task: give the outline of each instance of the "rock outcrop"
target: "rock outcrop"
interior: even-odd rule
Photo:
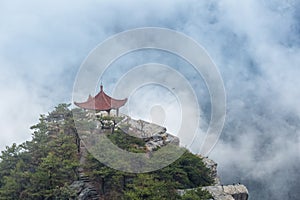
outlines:
[[[203,157],[202,155],[198,155],[203,161],[207,168],[209,168],[211,172],[211,177],[214,179],[215,183],[214,185],[210,186],[203,187],[203,190],[204,189],[211,193],[213,197],[213,200],[248,200],[248,196],[249,196],[246,186],[242,185],[243,184],[229,185],[220,185],[220,180],[217,173],[217,163],[207,157]],[[184,193],[189,190],[194,190],[192,189],[187,189],[185,190],[177,190],[180,195],[186,194]]]
[[[149,151],[153,151],[158,148],[171,143],[179,146],[179,138],[170,134],[166,132],[166,128],[158,125],[154,124],[141,120],[135,120],[126,115],[122,115],[121,118],[123,118],[121,121],[117,122],[112,119],[109,119],[95,126],[101,132],[102,127],[107,127],[113,130],[118,128],[121,129],[128,134],[136,137],[144,139],[146,143],[146,147]],[[220,184],[220,180],[217,173],[217,163],[207,157],[203,157],[202,155],[198,155],[203,161],[205,165],[209,168],[211,172],[211,176],[214,180],[214,185],[210,186],[202,187],[206,190],[212,194],[214,200],[248,200],[248,192],[247,188],[243,185],[239,184],[233,185],[228,185],[224,186]],[[79,173],[81,174],[80,180],[73,183],[71,187],[77,191],[78,197],[80,200],[93,199],[97,199],[100,195],[96,191],[92,184],[88,181],[88,177],[85,177],[83,173]],[[190,188],[192,189],[178,190],[179,195],[183,195],[186,191],[196,189],[195,188]],[[84,156],[81,157],[81,164],[85,163],[84,162]],[[80,152],[84,152],[84,150]]]
[[[248,192],[247,187],[241,184],[231,185],[220,185],[220,180],[217,174],[217,163],[207,157],[204,157],[200,155],[199,156],[210,170],[211,170],[211,176],[213,177],[215,181],[215,185],[211,186],[203,187],[203,189],[205,189],[211,193],[214,199],[215,200],[247,200],[248,198]]]
[[[100,195],[93,183],[85,173],[82,167],[78,168],[79,180],[73,182],[70,186],[71,190],[72,188],[76,193],[77,198],[75,199],[82,200],[98,200],[100,199]],[[80,157],[80,164],[83,165],[84,165],[86,159],[87,153],[87,149],[82,145],[80,151],[81,152]]]
[[[94,186],[87,180],[78,180],[80,181],[75,181],[71,184],[70,188],[76,191],[77,198],[75,199],[82,200],[99,200],[100,198],[100,196]],[[86,177],[87,179],[89,178],[87,177]]]
[[[115,126],[119,128],[120,128],[124,131],[130,135],[140,138],[143,138],[146,142],[146,148],[150,151],[152,151],[158,148],[166,145],[170,143],[174,144],[179,146],[179,138],[170,134],[166,132],[167,130],[166,128],[158,125],[141,120],[137,120],[133,119],[128,116],[124,115],[121,116],[125,118]],[[122,127],[128,127],[128,130],[126,130]]]
[[[235,185],[217,186],[211,186],[203,187],[203,189],[205,189],[211,193],[214,199],[215,200],[247,200],[248,198],[248,192],[247,188],[243,185],[237,184],[239,185]]]
[[[213,200],[248,200],[248,192],[247,188],[243,185],[239,184],[235,185],[228,185],[224,186],[218,185],[202,187],[202,189],[207,190],[213,196]],[[187,191],[191,190],[195,190],[193,189],[186,189],[184,190],[178,190],[178,194],[180,195],[184,195]]]
[[[202,160],[206,166],[206,167],[210,169],[211,173],[211,177],[214,179],[215,185],[220,185],[220,180],[217,174],[217,163],[207,157],[203,157],[202,155],[198,155]]]

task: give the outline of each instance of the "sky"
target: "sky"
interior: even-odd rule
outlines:
[[[1,97],[0,128],[1,132],[0,149],[15,142],[20,143],[31,138],[30,126],[38,122],[39,115],[49,112],[59,103],[72,101],[73,84],[81,64],[92,49],[108,37],[127,29],[153,26],[174,29],[191,37],[204,47],[218,67],[224,82],[227,98],[227,114],[221,138],[209,156],[217,162],[221,180],[225,185],[240,182],[247,186],[250,193],[250,199],[295,199],[300,195],[297,189],[300,183],[299,166],[300,139],[299,135],[300,129],[300,93],[299,86],[300,69],[300,18],[299,14],[300,2],[295,0],[246,0],[242,1],[226,0],[192,0],[182,1],[178,0],[154,1],[137,0],[111,1],[36,1],[32,0],[22,1],[0,1],[0,87]],[[202,111],[209,113],[209,98],[204,94]],[[126,64],[141,57],[138,63],[148,59],[138,54],[126,60]],[[163,59],[156,54],[151,57],[159,61]],[[102,80],[107,84],[109,89],[109,80]],[[193,82],[193,77],[186,76]]]

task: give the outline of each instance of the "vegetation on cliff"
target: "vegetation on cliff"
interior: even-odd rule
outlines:
[[[213,183],[209,170],[205,166],[200,158],[187,151],[175,162],[168,166],[160,170],[154,172],[142,174],[132,174],[119,171],[110,168],[101,163],[88,153],[86,161],[80,167],[80,157],[81,155],[79,146],[80,142],[73,120],[72,113],[67,104],[60,104],[52,112],[47,115],[41,115],[38,124],[30,128],[33,129],[32,140],[19,145],[14,144],[3,151],[0,156],[0,199],[77,199],[77,194],[69,186],[75,181],[80,179],[78,169],[81,167],[94,185],[103,199],[131,199],[135,200],[144,199],[206,199],[210,198],[209,193],[200,189],[195,191],[188,192],[182,197],[177,194],[177,189],[194,188],[209,185]],[[113,134],[109,135],[109,139],[120,147],[133,152],[144,152],[143,146],[144,140],[127,135],[121,131],[117,131]]]

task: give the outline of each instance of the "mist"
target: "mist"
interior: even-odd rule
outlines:
[[[191,37],[204,47],[218,67],[224,81],[227,97],[227,116],[221,138],[209,156],[217,162],[222,184],[242,183],[246,185],[250,193],[250,199],[297,199],[300,195],[298,188],[300,184],[299,165],[300,140],[299,136],[300,114],[299,66],[300,62],[300,29],[299,2],[294,0],[272,1],[247,0],[239,2],[231,0],[215,1],[178,0],[156,1],[103,1],[97,3],[93,1],[75,1],[71,3],[56,1],[38,1],[30,0],[25,2],[15,1],[0,1],[0,83],[1,99],[0,126],[1,133],[0,150],[14,142],[20,143],[31,137],[29,127],[38,121],[39,114],[46,113],[59,103],[72,101],[72,87],[81,63],[94,47],[111,35],[133,28],[153,26],[169,28],[179,31]],[[209,95],[199,77],[189,77],[192,72],[182,70],[185,75],[200,92],[199,97],[205,125],[209,119],[210,111]],[[158,53],[149,58],[138,56],[122,60],[128,64],[141,64],[146,61],[153,61],[178,64],[177,68],[185,64],[167,55],[163,57]],[[108,91],[112,88],[111,81],[119,78],[112,75],[103,81]],[[143,108],[142,101],[138,108]]]

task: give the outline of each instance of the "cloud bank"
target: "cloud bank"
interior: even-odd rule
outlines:
[[[298,172],[300,146],[299,129],[300,106],[298,102],[300,98],[299,82],[300,72],[300,17],[298,12],[300,5],[298,1],[288,0],[261,1],[255,0],[235,1],[231,0],[215,1],[198,1],[194,0],[182,1],[135,1],[131,0],[99,2],[89,1],[75,1],[69,2],[28,0],[23,2],[17,1],[1,1],[0,6],[0,79],[1,102],[0,123],[1,137],[0,148],[15,142],[21,142],[30,137],[29,126],[36,123],[39,113],[45,113],[58,103],[71,101],[72,86],[81,62],[96,45],[107,37],[119,32],[132,28],[148,26],[157,26],[175,29],[189,35],[205,47],[219,68],[223,78],[227,94],[227,116],[224,130],[220,140],[210,156],[218,162],[220,174],[224,183],[242,182],[246,184],[250,192],[251,199],[295,199],[300,195],[298,189],[300,177]],[[209,100],[206,95],[203,100],[203,111],[209,111]]]

